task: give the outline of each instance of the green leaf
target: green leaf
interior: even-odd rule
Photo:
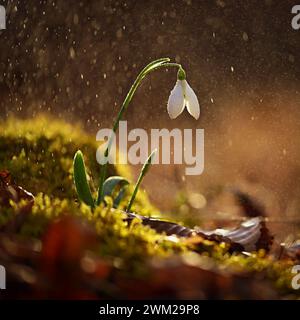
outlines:
[[[120,186],[121,187],[129,184],[129,181],[123,177],[119,176],[112,176],[105,180],[104,184],[103,185],[103,197],[108,196],[112,196],[114,189],[118,186]],[[116,199],[120,202],[122,198],[122,193],[120,196],[121,190],[120,192]]]
[[[87,179],[86,169],[82,152],[78,150],[75,155],[73,164],[74,174],[74,180],[76,188],[77,193],[80,200],[91,207],[94,208],[95,205]]]
[[[157,152],[157,149],[154,149],[149,156],[143,166],[141,172],[142,177],[144,177],[149,170],[149,169],[151,165],[152,164]]]
[[[156,149],[151,152],[151,153],[144,164],[141,171],[135,186],[130,200],[127,207],[126,212],[130,212],[132,205],[135,199],[140,185],[144,177],[147,173],[148,172],[151,165],[157,152],[157,149]]]

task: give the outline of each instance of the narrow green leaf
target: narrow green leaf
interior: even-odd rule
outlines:
[[[76,188],[77,193],[80,200],[91,207],[94,208],[95,205],[87,179],[86,169],[82,152],[78,150],[75,155],[73,164],[74,174],[74,180]]]
[[[149,156],[146,161],[142,168],[141,173],[142,177],[144,177],[148,171],[150,167],[151,163],[152,164],[157,152],[157,149],[154,149]]]
[[[144,164],[141,171],[137,181],[133,192],[130,200],[127,207],[126,212],[129,212],[135,199],[140,185],[144,177],[147,173],[152,163],[157,151],[157,149],[154,149]]]

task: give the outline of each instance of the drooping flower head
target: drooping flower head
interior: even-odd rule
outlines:
[[[200,115],[200,108],[197,96],[186,80],[186,75],[185,71],[181,68],[179,68],[177,76],[177,81],[173,89],[170,94],[168,101],[167,107],[168,113],[171,119],[175,119],[177,117],[183,112],[186,106],[188,113],[193,116],[197,120]]]

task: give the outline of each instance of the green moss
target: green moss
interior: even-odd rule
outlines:
[[[31,214],[27,219],[21,230],[21,234],[28,237],[40,238],[44,233],[49,222],[54,220],[64,214],[80,217],[87,220],[96,228],[101,244],[99,251],[101,255],[109,257],[120,258],[127,269],[131,269],[133,265],[137,268],[142,266],[141,261],[155,255],[164,256],[183,250],[183,246],[174,244],[148,227],[143,226],[140,221],[135,221],[134,227],[128,228],[127,224],[123,221],[124,215],[121,210],[126,207],[134,186],[129,186],[124,198],[120,204],[119,210],[111,208],[112,199],[106,197],[107,207],[101,206],[92,213],[89,207],[78,203],[73,181],[72,165],[75,152],[79,149],[83,151],[89,175],[92,189],[95,193],[98,180],[99,166],[96,161],[96,151],[98,146],[94,137],[89,136],[77,125],[72,125],[43,116],[39,116],[33,120],[23,120],[12,118],[5,122],[0,123],[0,169],[9,170],[15,182],[34,194],[36,199]],[[146,193],[141,189],[131,210],[143,215],[159,214],[158,210],[150,204]],[[0,226],[6,224],[9,220],[14,218],[16,208],[1,208]],[[131,179],[131,173],[127,166],[120,166],[114,167],[110,166],[109,175],[119,174]]]
[[[291,287],[292,279],[295,275],[291,272],[294,262],[290,260],[282,260],[278,261],[271,256],[263,252],[263,249],[257,252],[253,252],[250,256],[246,256],[242,254],[225,255],[221,256],[214,256],[224,267],[228,267],[235,271],[239,273],[244,273],[248,272],[258,275],[261,279],[263,278],[271,280],[277,288],[279,290],[284,294],[291,293],[300,295],[300,293],[296,291]]]
[[[71,200],[55,198],[51,199],[48,195],[38,194],[35,199],[35,203],[32,209],[32,213],[23,226],[21,232],[22,236],[39,238],[43,235],[49,223],[64,215],[70,215],[78,218],[82,218],[90,223],[95,229],[99,239],[99,244],[98,253],[103,257],[114,260],[118,259],[118,267],[125,271],[132,271],[136,274],[146,271],[144,262],[151,257],[168,257],[176,253],[184,252],[187,247],[183,242],[175,242],[171,240],[163,234],[159,234],[149,227],[142,225],[141,220],[136,219],[129,225],[124,219],[126,216],[122,210],[118,209],[113,209],[109,204],[106,206],[102,205],[98,207],[92,212],[90,207],[83,204],[77,204]],[[107,202],[112,202],[112,199],[106,198]]]
[[[6,169],[10,171],[16,183],[23,187],[34,194],[43,193],[53,197],[57,197],[61,199],[76,199],[76,192],[74,187],[72,167],[74,154],[79,148],[83,152],[85,159],[92,189],[96,193],[99,177],[100,168],[96,160],[96,151],[99,146],[96,141],[95,137],[86,134],[78,124],[72,125],[59,120],[40,115],[34,119],[26,120],[11,118],[4,122],[0,122],[0,170]],[[150,214],[158,210],[151,206],[147,196],[141,191],[133,209],[145,214]],[[116,166],[109,166],[108,175],[121,175],[129,179],[132,179],[131,173],[127,166],[121,165]],[[124,207],[132,188],[128,189],[127,196],[121,205]]]
[[[84,152],[89,169],[89,173],[93,172],[93,177],[97,183],[99,168],[95,157],[97,146],[95,140],[84,133],[78,125],[72,126],[63,122],[40,116],[32,120],[20,120],[12,118],[5,122],[0,123],[0,168],[9,170],[17,183],[21,185],[32,193],[36,194],[40,192],[54,196],[71,199],[75,196],[72,173],[72,165],[74,154],[79,148]],[[114,173],[114,169],[110,168],[110,174]]]

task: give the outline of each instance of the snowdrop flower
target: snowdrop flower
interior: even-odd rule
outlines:
[[[167,107],[168,113],[171,119],[175,119],[177,117],[183,112],[186,106],[188,112],[197,120],[200,115],[200,108],[199,103],[197,97],[195,93],[186,80],[186,75],[184,70],[181,67],[178,71],[177,80],[175,86],[171,92],[168,101]]]

